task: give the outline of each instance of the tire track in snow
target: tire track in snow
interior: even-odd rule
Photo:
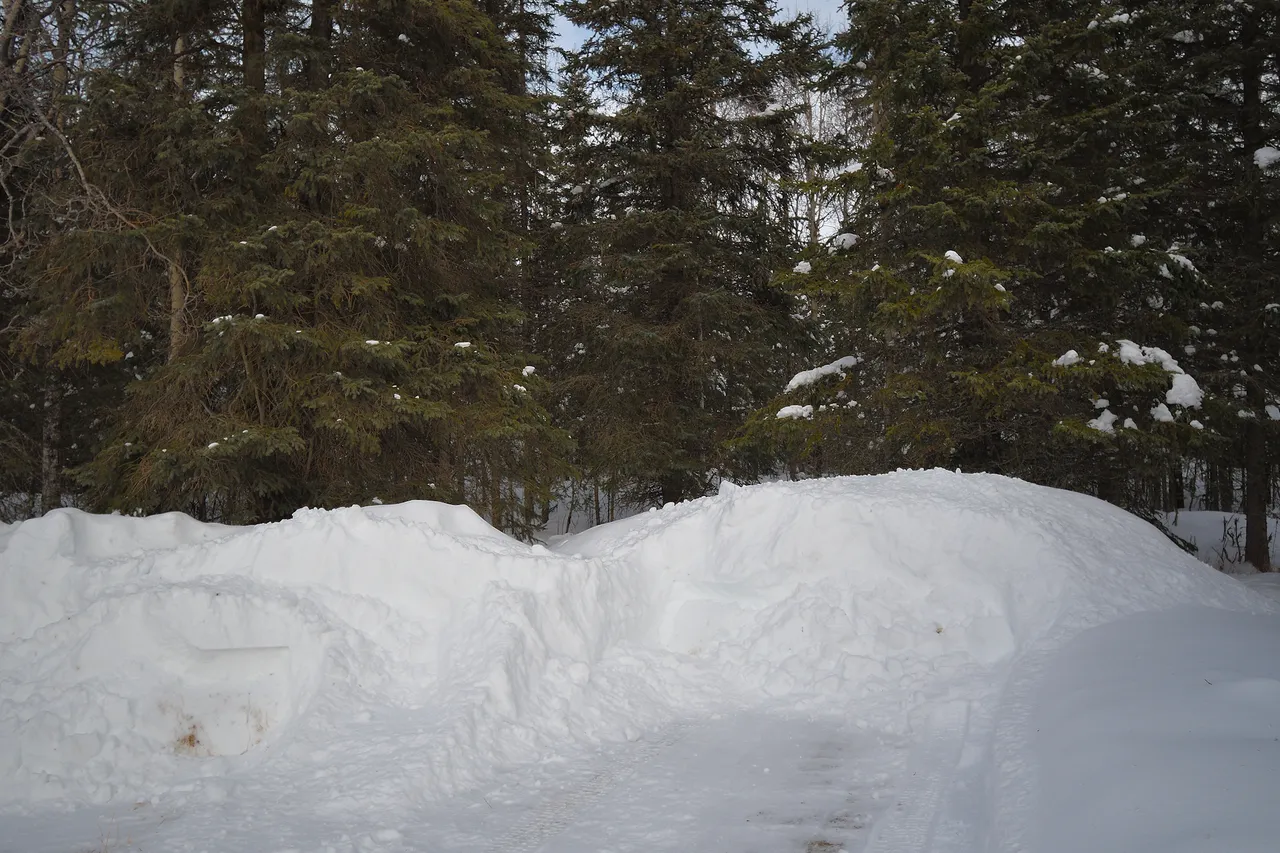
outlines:
[[[898,806],[875,825],[864,853],[908,853],[912,851],[927,851],[930,847],[945,795],[956,772],[969,727],[970,706],[968,702],[958,700],[944,704],[932,713],[927,734],[923,742],[912,750],[905,776],[905,784],[896,797]]]
[[[1016,664],[998,711],[992,751],[994,777],[990,849],[1015,852],[1029,849],[1029,819],[1038,795],[1038,773],[1028,762],[1034,735],[1031,719],[1035,690],[1042,681],[1045,669],[1060,643],[1041,641],[1038,648],[1026,654]]]
[[[487,849],[487,853],[536,853],[549,840],[569,827],[580,813],[596,802],[621,781],[632,775],[641,767],[683,739],[693,724],[688,721],[679,721],[669,725],[662,730],[659,737],[624,755],[574,788],[552,800],[537,807],[505,835]]]

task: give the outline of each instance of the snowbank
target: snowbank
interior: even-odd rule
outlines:
[[[1247,610],[1257,601],[1239,585],[1177,550],[1155,528],[1100,500],[999,477],[933,471],[725,488],[721,494],[595,528],[564,541],[559,550],[585,557],[610,555],[658,581],[662,601],[655,640],[668,651],[713,658],[744,687],[768,695],[849,697],[874,680],[927,679],[938,669],[970,662],[994,663],[1052,634],[1065,636],[1124,614],[1191,601]]]
[[[628,635],[627,607],[641,597],[623,574],[604,571],[601,562],[566,559],[505,537],[466,508],[420,502],[397,506],[299,512],[289,521],[245,529],[204,525],[171,516],[142,520],[91,516],[65,509],[6,531],[0,561],[0,800],[66,798],[96,801],[164,793],[176,778],[226,772],[288,733],[324,694],[328,717],[353,718],[377,706],[460,708],[442,725],[440,778],[425,781],[446,787],[475,768],[447,760],[450,740],[484,751],[496,725],[532,712],[550,729],[545,709],[521,706],[542,692],[565,694],[581,673],[553,661],[593,661]],[[484,760],[500,750],[489,744]]]
[[[535,759],[566,742],[636,737],[638,728],[731,703],[737,707],[783,702],[790,708],[840,711],[892,692],[900,712],[948,673],[993,665],[1036,643],[1055,641],[1118,615],[1190,602],[1240,609],[1257,607],[1256,595],[1177,550],[1145,523],[1097,500],[991,476],[914,472],[739,488],[594,529],[559,542],[555,552],[511,540],[465,508],[427,503],[297,513],[292,520],[249,528],[202,525],[176,514],[147,519],[89,516],[69,509],[0,530],[0,805],[52,799],[65,803],[159,796],[184,780],[297,758],[291,745],[319,742],[385,708],[413,709],[427,753],[414,759],[414,789],[428,796],[465,788],[503,764]]]

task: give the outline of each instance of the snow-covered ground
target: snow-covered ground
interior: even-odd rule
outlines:
[[[1180,552],[1152,527],[1097,500],[992,476],[909,472],[734,489],[532,547],[497,533],[467,509],[430,503],[300,512],[291,520],[247,529],[204,525],[176,515],[134,520],[64,511],[0,530],[0,852],[223,851],[721,851],[728,852],[1273,850],[1280,824],[1270,796],[1280,778],[1280,607],[1266,578],[1245,585]]]
[[[1246,523],[1243,514],[1204,510],[1181,510],[1167,514],[1166,521],[1170,531],[1195,547],[1198,558],[1215,567],[1234,574],[1255,574],[1256,570],[1245,561],[1244,550]],[[1272,566],[1280,566],[1280,541],[1277,536],[1280,521],[1271,517],[1268,521],[1269,546]]]

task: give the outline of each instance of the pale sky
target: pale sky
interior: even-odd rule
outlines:
[[[780,5],[784,12],[808,12],[814,15],[816,24],[829,26],[832,30],[839,30],[844,18],[842,7],[843,0],[781,0]],[[557,23],[559,34],[558,45],[567,48],[577,47],[584,40],[584,31],[572,25],[562,18],[558,18]]]

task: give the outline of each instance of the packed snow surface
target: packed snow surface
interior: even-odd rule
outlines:
[[[1028,849],[1048,853],[1078,853],[1082,851],[1184,851],[1264,853],[1275,850],[1280,824],[1275,807],[1275,786],[1280,774],[1280,659],[1273,653],[1280,645],[1280,619],[1274,616],[1246,615],[1213,608],[1189,606],[1168,611],[1138,614],[1092,629],[1073,640],[1050,666],[1032,716],[1032,750],[1039,772],[1040,796]]]
[[[599,850],[606,835],[622,850],[708,849],[732,837],[741,851],[769,836],[783,849],[823,842],[874,851],[926,849],[945,792],[967,773],[976,792],[1030,760],[1033,750],[991,759],[990,741],[1022,718],[998,712],[1006,680],[1087,629],[1134,614],[1191,604],[1242,613],[1267,611],[1271,600],[1179,551],[1154,528],[1098,500],[993,476],[932,471],[722,489],[719,495],[665,507],[561,540],[554,550],[509,539],[466,508],[427,502],[297,513],[288,521],[245,528],[200,524],[178,514],[141,519],[94,516],[67,509],[0,530],[0,851],[71,850],[95,822],[128,820],[152,850]],[[991,835],[1034,832],[1037,825],[1015,796],[971,803],[952,833],[959,839],[993,813]]]

